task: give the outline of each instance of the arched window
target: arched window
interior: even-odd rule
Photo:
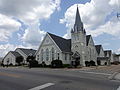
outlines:
[[[43,61],[43,56],[44,52],[43,54],[43,48],[41,51],[41,61]]]
[[[46,59],[48,62],[49,58],[49,51],[47,47],[46,52]]]
[[[53,47],[51,51],[52,55],[52,60],[54,60],[54,54],[55,52]]]
[[[58,51],[57,55],[58,61],[60,59],[60,55]]]

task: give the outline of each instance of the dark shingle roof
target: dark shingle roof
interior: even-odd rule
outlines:
[[[102,45],[95,45],[96,50],[99,55],[100,53],[100,52]]]
[[[18,53],[19,52],[12,51],[9,52],[11,53],[16,57],[22,56]]]
[[[86,45],[88,46],[91,35],[87,35],[86,38]]]
[[[50,36],[61,50],[61,51],[66,52],[71,52],[71,39],[65,39],[63,38],[50,33],[48,33]]]
[[[19,48],[17,49],[19,49],[28,56],[31,54],[34,55],[36,51],[37,50],[31,49]]]

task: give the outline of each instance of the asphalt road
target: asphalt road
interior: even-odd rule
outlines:
[[[118,81],[113,80],[109,80],[108,77],[109,75],[106,74],[106,75],[90,73],[78,72],[78,70],[76,71],[57,69],[42,69],[35,68],[37,69],[20,68],[0,68],[0,90],[118,90],[116,89],[120,86],[120,82]]]

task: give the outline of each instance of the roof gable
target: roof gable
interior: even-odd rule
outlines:
[[[54,41],[60,49],[62,52],[71,52],[71,39],[65,39],[63,38],[50,33],[48,33],[50,36]]]
[[[33,55],[35,54],[36,50],[32,49],[19,48],[16,48],[22,51],[25,55],[29,56],[30,54]]]
[[[22,56],[18,53],[19,52],[12,51],[9,52],[11,53],[16,57]]]
[[[108,55],[111,56],[112,52],[111,50],[105,50],[104,53],[106,57]]]
[[[101,49],[101,47],[103,46],[99,45],[95,45],[96,50],[99,56]]]

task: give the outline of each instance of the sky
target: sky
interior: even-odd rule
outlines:
[[[91,34],[93,38],[96,45],[98,44],[102,44],[104,49],[107,50],[111,49],[112,51],[116,53],[120,53],[120,18],[117,18],[117,13],[120,13],[120,0],[0,0],[0,57],[4,57],[5,55],[8,51],[13,51],[17,48],[27,48],[38,49],[39,46],[47,31],[48,32],[49,32],[65,38],[67,39],[70,38],[70,32],[72,27],[73,27],[75,20],[76,10],[78,4],[78,6],[81,18],[83,22],[85,30],[86,30],[87,34]]]

